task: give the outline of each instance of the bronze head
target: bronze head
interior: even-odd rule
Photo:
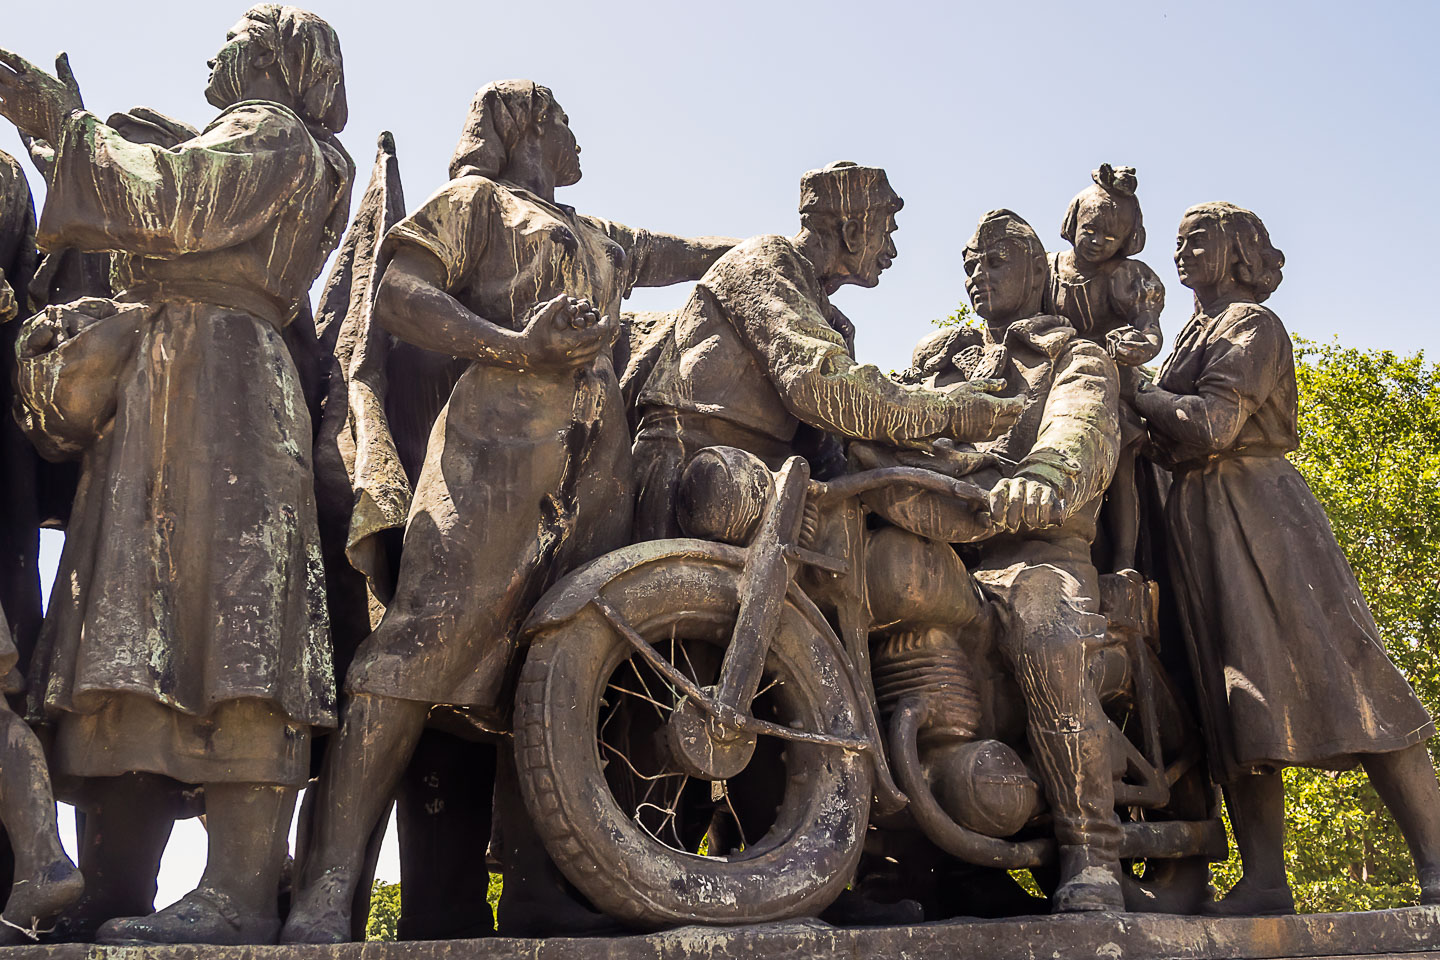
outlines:
[[[1047,275],[1046,257],[1043,245],[1034,229],[1022,218],[1010,210],[1000,209],[985,214],[965,247],[963,256],[967,291],[976,312],[985,320],[997,323],[1008,323],[1039,314]]]
[[[555,186],[574,185],[580,178],[579,148],[568,125],[568,118],[549,88],[527,80],[509,80],[490,83],[477,92],[468,111],[459,141],[450,163],[451,178],[473,175],[501,179],[515,153],[528,142],[539,147],[546,162],[555,172]]]
[[[1179,228],[1175,260],[1181,283],[1193,289],[1214,288],[1230,280],[1247,290],[1254,302],[1264,302],[1281,283],[1284,254],[1272,244],[1266,227],[1255,213],[1227,202],[1210,202],[1193,206],[1186,211]]]
[[[228,33],[226,43],[210,62],[211,72],[206,92],[207,100],[221,109],[254,97],[253,90],[258,79],[268,78],[283,92],[285,105],[294,110],[305,122],[336,134],[345,128],[348,118],[342,55],[337,34],[325,20],[300,8],[262,3],[249,9]]]
[[[878,282],[880,273],[889,267],[897,253],[891,234],[897,229],[895,214],[904,207],[903,200],[892,190],[884,169],[840,161],[802,175],[800,209],[802,227],[816,233],[838,233],[840,254],[836,277],[845,282],[873,288]]]
[[[1138,183],[1134,167],[1114,167],[1103,163],[1097,170],[1092,171],[1093,184],[1072,199],[1062,224],[1061,236],[1075,248],[1075,257],[1096,265],[1112,258],[1136,256],[1143,249],[1146,237],[1140,208],[1135,193]]]

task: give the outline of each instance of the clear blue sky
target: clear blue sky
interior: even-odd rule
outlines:
[[[1299,2],[1110,3],[727,0],[723,3],[629,2],[330,2],[315,7],[338,28],[346,58],[352,121],[342,137],[365,172],[380,129],[396,133],[408,199],[413,207],[440,184],[470,96],[488,80],[522,76],[550,85],[569,114],[584,152],[585,179],[559,196],[580,209],[655,230],[742,235],[795,230],[799,174],[836,158],[883,165],[907,203],[896,239],[901,255],[876,290],[847,289],[837,300],[859,327],[857,353],[885,368],[905,366],[912,344],[964,296],[959,253],[981,212],[1006,205],[1027,218],[1056,250],[1065,205],[1101,161],[1137,166],[1150,243],[1143,255],[1167,285],[1166,332],[1175,334],[1191,311],[1170,259],[1175,227],[1186,205],[1223,198],[1258,211],[1290,262],[1272,305],[1295,333],[1370,347],[1440,352],[1440,314],[1421,295],[1432,272],[1431,218],[1440,211],[1435,165],[1440,141],[1434,39],[1440,32],[1440,4]],[[91,108],[102,115],[142,103],[202,125],[214,112],[202,99],[207,61],[245,2],[49,2],[6,11],[0,43],[41,63],[67,48]],[[638,293],[632,306],[659,309],[683,301],[683,288]],[[18,139],[6,129],[0,147],[17,151]]]
[[[1170,259],[1175,227],[1187,205],[1225,199],[1259,212],[1288,258],[1284,283],[1270,302],[1294,332],[1360,346],[1440,354],[1440,314],[1424,297],[1433,273],[1432,219],[1440,210],[1437,182],[1440,4],[1301,2],[1104,3],[730,0],[713,3],[644,0],[448,3],[431,0],[317,0],[314,9],[336,25],[346,56],[351,122],[343,137],[365,176],[381,129],[395,132],[409,202],[415,205],[440,185],[470,96],[489,80],[523,76],[553,87],[583,147],[584,179],[559,197],[582,210],[656,230],[741,236],[795,230],[799,174],[837,158],[882,165],[908,204],[900,216],[899,259],[875,290],[847,289],[836,300],[857,324],[859,357],[889,369],[906,366],[912,344],[964,297],[959,255],[980,213],[1006,205],[1026,217],[1055,250],[1064,207],[1101,161],[1137,166],[1150,243],[1143,256],[1168,285],[1165,331],[1173,337],[1191,311]],[[101,115],[143,104],[202,125],[215,113],[203,100],[206,63],[246,3],[88,0],[12,3],[1,18],[0,44],[46,66],[60,48],[68,50],[90,108]],[[188,889],[203,862],[203,835],[192,821],[172,845],[161,903]],[[637,294],[632,306],[654,310],[681,303],[683,288]],[[19,139],[6,129],[0,147],[18,153]]]

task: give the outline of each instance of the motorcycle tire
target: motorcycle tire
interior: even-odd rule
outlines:
[[[546,848],[564,875],[599,909],[634,928],[654,929],[683,924],[749,924],[818,914],[849,884],[861,853],[867,825],[873,774],[867,757],[835,746],[807,744],[761,735],[748,769],[727,781],[691,783],[667,763],[656,732],[684,695],[644,675],[650,667],[592,604],[534,636],[519,680],[515,716],[515,749],[522,793]],[[741,570],[732,563],[695,555],[637,564],[603,586],[602,596],[635,630],[694,676],[698,686],[713,682],[738,613]],[[857,737],[861,728],[849,665],[793,595],[787,601],[767,661],[763,692],[754,702],[755,716],[838,736]],[[721,856],[715,848],[758,822],[756,809],[770,822],[764,833]],[[721,799],[736,819],[728,833],[704,819],[707,810],[722,809]],[[657,784],[665,799],[649,802]]]

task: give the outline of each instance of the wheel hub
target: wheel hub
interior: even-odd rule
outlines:
[[[756,736],[725,725],[709,715],[691,698],[685,698],[670,715],[665,730],[665,741],[674,763],[688,775],[710,781],[727,780],[743,771],[749,764],[756,746]]]

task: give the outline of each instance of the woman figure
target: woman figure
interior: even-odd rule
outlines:
[[[299,896],[283,933],[287,942],[341,942],[350,938],[349,912],[362,853],[435,704],[459,707],[494,730],[508,724],[507,680],[514,663],[517,625],[546,587],[570,568],[628,542],[632,512],[628,427],[610,354],[621,299],[634,287],[695,279],[735,241],[669,237],[582,215],[555,201],[555,189],[580,180],[579,150],[565,114],[548,89],[528,81],[505,81],[482,88],[473,102],[444,187],[391,230],[381,253],[390,258],[377,295],[375,318],[396,337],[430,351],[470,359],[432,430],[405,532],[397,588],[380,625],[358,650],[348,675],[341,728],[322,770],[314,850],[305,859]],[[506,861],[507,900],[529,866],[512,856]],[[498,800],[519,805],[512,785],[501,784]],[[507,845],[524,828],[506,819]]]
[[[246,12],[213,62],[206,98],[223,112],[198,137],[169,149],[131,141],[81,108],[70,88],[12,54],[0,52],[0,112],[28,134],[56,145],[39,238],[46,249],[114,251],[113,276],[123,307],[89,299],[67,316],[90,313],[101,329],[140,318],[112,381],[71,385],[70,396],[112,391],[116,413],[80,449],[45,389],[25,395],[37,431],[81,456],[81,481],[34,669],[34,697],[56,726],[52,762],[63,796],[102,812],[114,793],[202,784],[210,845],[200,886],[173,905],[147,917],[111,920],[99,935],[111,942],[266,943],[279,932],[276,897],[296,790],[308,777],[310,728],[334,725],[335,699],[313,492],[310,424],[296,371],[281,337],[345,225],[353,164],[333,136],[345,125],[346,106],[339,41],[327,22],[296,8],[265,4]],[[48,336],[65,378],[63,329],[40,325],[21,346],[42,364]],[[127,824],[107,821],[102,832],[123,836]]]
[[[1318,501],[1284,455],[1297,447],[1297,395],[1291,344],[1279,317],[1261,304],[1280,283],[1283,257],[1256,214],[1227,203],[1207,203],[1188,209],[1181,223],[1175,257],[1181,281],[1195,292],[1196,314],[1179,336],[1155,386],[1141,385],[1133,404],[1147,420],[1154,449],[1175,476],[1166,507],[1177,593],[1196,676],[1213,775],[1222,783],[1244,866],[1243,880],[1210,910],[1220,914],[1284,913],[1295,910],[1283,863],[1284,795],[1279,769],[1289,765],[1343,770],[1361,762],[1407,838],[1418,867],[1423,903],[1440,903],[1440,789],[1425,744],[1436,728],[1406,680],[1387,658],[1372,616]]]

